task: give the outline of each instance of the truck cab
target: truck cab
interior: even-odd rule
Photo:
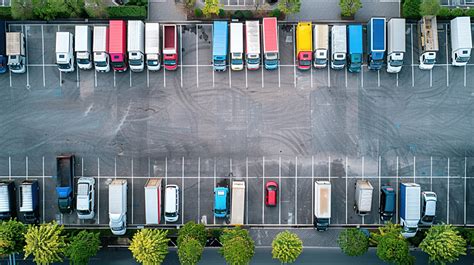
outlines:
[[[263,20],[263,39],[264,61],[265,69],[270,70],[274,70],[278,68],[279,64],[279,48],[278,29],[277,18],[271,17],[264,17]]]
[[[19,201],[19,211],[22,216],[25,223],[30,224],[37,224],[40,222],[39,213],[39,186],[38,181],[34,180],[24,180],[19,187],[19,192],[20,196]]]
[[[94,212],[95,198],[95,179],[91,177],[82,177],[78,179],[77,188],[77,203],[76,207],[77,213],[79,219],[93,219],[95,214]]]
[[[7,69],[8,69],[7,65],[8,59],[7,61],[6,48],[6,24],[4,20],[0,20],[0,74],[5,73],[6,73]]]
[[[329,38],[329,29],[328,25],[319,24],[314,26],[313,35],[314,41],[313,39],[314,49],[314,59],[313,66],[316,68],[326,68],[328,60]]]
[[[296,29],[296,58],[297,62],[296,62],[298,69],[303,70],[308,70],[311,68],[313,47],[312,46],[312,26],[311,22],[299,22]]]
[[[229,213],[229,191],[228,187],[218,187],[214,188],[214,216],[217,218],[226,218]]]
[[[75,50],[78,68],[86,70],[92,68],[92,55],[91,50],[92,52],[91,32],[88,25],[75,25],[75,37],[76,39],[74,43],[75,45]]]
[[[1,181],[0,182],[0,220],[8,220],[17,216],[16,213],[16,189],[14,181],[11,181],[3,180]]]
[[[25,56],[26,47],[24,34],[21,32],[7,32],[6,35],[7,44],[7,48],[6,52],[8,57],[8,67],[12,73],[26,73],[26,54]]]
[[[230,24],[230,37],[231,35],[230,45],[231,65],[231,69],[235,71],[239,71],[244,69],[244,63],[243,56],[244,52],[243,45],[243,23],[234,22]]]
[[[74,66],[75,64],[74,54],[73,50],[74,38],[73,34],[68,32],[56,32],[56,63],[58,67],[59,71],[67,73],[69,72],[73,72],[75,68]]]
[[[331,42],[332,46],[331,53],[332,53],[331,58],[331,68],[337,70],[344,69],[346,62],[347,43],[346,30],[346,26],[336,25],[331,28]]]
[[[258,70],[260,67],[260,28],[259,21],[246,21],[245,27],[246,31],[246,62],[248,70]]]
[[[439,48],[438,40],[437,23],[436,16],[424,16],[418,23],[418,29],[420,38],[419,43],[420,54],[419,61],[420,62],[419,67],[422,70],[432,70],[436,61],[436,55]]]
[[[363,34],[362,25],[348,25],[348,42],[349,46],[348,57],[348,68],[349,72],[357,73],[361,71],[361,67],[363,55],[363,47],[362,49],[363,40],[362,42]]]
[[[74,171],[75,163],[75,155],[64,155],[56,157],[57,165],[57,177],[56,191],[58,198],[58,208],[61,213],[72,213],[74,206],[74,183],[75,169]]]
[[[385,185],[381,187],[380,194],[380,204],[379,208],[380,220],[384,222],[389,221],[391,220],[395,212],[395,192],[394,188],[388,185]]]
[[[387,62],[387,73],[396,73],[400,72],[403,64],[404,56],[406,48],[406,36],[405,32],[406,22],[404,18],[391,18],[387,24],[388,37],[387,40],[388,47]]]

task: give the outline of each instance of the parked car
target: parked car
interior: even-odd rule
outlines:
[[[165,193],[165,221],[170,222],[174,222],[178,221],[179,215],[179,187],[176,185],[171,185],[171,184],[166,186]]]
[[[433,224],[436,213],[436,206],[437,198],[436,193],[429,191],[424,191],[426,192],[422,192],[422,216],[420,220],[420,223],[426,225],[431,225]]]
[[[394,188],[390,186],[386,185],[385,185],[381,187],[380,198],[380,204],[379,209],[380,217],[381,221],[390,221],[392,218],[395,212],[396,196]]]
[[[270,207],[275,206],[277,205],[278,189],[278,184],[274,181],[268,181],[265,186],[265,205]]]
[[[77,214],[79,219],[93,219],[95,214],[94,213],[94,208],[95,186],[95,179],[91,177],[82,177],[78,179],[77,188],[77,196],[76,200],[77,206],[76,204]]]

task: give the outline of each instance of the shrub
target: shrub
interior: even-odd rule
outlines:
[[[206,244],[207,238],[207,232],[204,225],[202,224],[197,224],[192,221],[188,222],[178,230],[178,241],[177,239],[178,246],[182,244],[187,238],[193,238],[197,240],[201,243],[200,244],[204,246]]]
[[[219,9],[219,11],[218,15],[220,18],[224,18],[226,15],[226,14],[225,10],[221,9]]]
[[[351,17],[349,16],[354,16],[359,9],[362,8],[362,4],[360,0],[340,0],[339,6],[340,6],[341,14],[342,16]]]
[[[299,238],[297,234],[288,231],[284,231],[276,235],[272,242],[272,258],[277,259],[282,263],[294,263],[299,256],[303,250],[303,241]]]
[[[253,15],[252,11],[248,10],[245,10],[241,13],[243,14],[243,18],[246,19],[252,19],[254,15]]]
[[[440,7],[440,1],[438,0],[422,0],[422,2],[420,6],[420,15],[425,16],[435,16],[438,14]]]
[[[450,17],[450,9],[446,7],[441,7],[438,13],[437,17],[441,19],[449,19]]]
[[[454,228],[450,225],[438,225],[436,226],[432,226],[428,231],[425,238],[420,245],[421,250],[429,255],[429,261],[438,264],[443,264],[452,263],[458,260],[461,255],[466,255],[466,240],[460,235],[458,230]]]
[[[25,20],[34,18],[33,8],[33,4],[32,0],[24,0],[26,1],[20,0],[12,0],[11,3],[11,12],[12,18],[17,19]]]
[[[222,245],[220,252],[223,256],[228,264],[248,264],[252,258],[255,252],[255,248],[253,239],[250,236],[247,230],[238,227],[233,229],[225,229],[223,233],[220,238]]]
[[[200,262],[201,257],[204,247],[199,241],[194,238],[188,238],[188,239],[180,244],[178,248],[178,257],[181,264],[189,265],[193,265],[198,264],[199,260]]]
[[[465,11],[465,15],[470,17],[473,18],[474,18],[474,8],[469,8],[471,9],[466,9]]]
[[[185,7],[188,9],[193,10],[191,9],[195,7],[196,0],[185,0]]]
[[[146,7],[148,4],[148,0],[129,0],[126,4],[126,5],[131,6],[142,6]]]
[[[0,256],[9,255],[15,253],[20,253],[23,249],[25,242],[24,233],[26,233],[27,229],[26,225],[18,221],[14,220],[10,220],[8,221],[4,221],[0,222]]]
[[[195,10],[194,8],[194,13],[196,17],[202,17],[203,15],[203,13],[201,9],[200,8],[196,8]]]
[[[420,8],[421,0],[405,0],[403,4],[403,17],[408,18],[413,18],[415,19],[420,17]]]
[[[281,16],[282,12],[277,8],[275,9],[274,9],[269,12],[269,16],[274,17],[280,18],[279,17]]]
[[[338,237],[337,242],[343,252],[344,253],[349,256],[359,256],[364,254],[367,252],[369,244],[369,240],[367,236],[363,232],[356,228],[350,228],[344,230],[340,233]]]
[[[111,6],[107,8],[108,16],[109,18],[114,19],[114,18],[119,19],[131,19],[129,18],[138,19],[146,19],[147,15],[147,12],[145,7],[141,6]]]
[[[450,10],[450,17],[454,18],[455,17],[464,16],[465,14],[465,13],[464,9],[460,8],[454,8]]]
[[[232,16],[233,19],[243,19],[244,15],[242,11],[240,10],[238,10],[234,12]]]
[[[11,7],[0,7],[0,19],[10,19],[12,18],[11,13]]]

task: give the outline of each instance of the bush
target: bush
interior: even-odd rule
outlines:
[[[0,256],[4,256],[9,255],[14,253],[18,253],[22,252],[25,242],[24,233],[26,233],[27,229],[26,225],[18,221],[14,220],[10,220],[8,221],[4,221],[0,222]]]
[[[147,7],[148,5],[148,0],[130,0],[125,4],[128,6],[142,6]]]
[[[142,19],[146,19],[147,15],[147,12],[145,7],[141,6],[111,6],[107,8],[108,17],[112,19]]]
[[[252,11],[248,10],[245,10],[241,13],[243,14],[243,18],[246,19],[252,19],[254,15],[253,15]]]
[[[360,256],[366,253],[368,249],[369,244],[369,240],[367,236],[363,232],[356,228],[350,228],[344,230],[340,233],[338,237],[337,242],[341,249],[343,253],[349,256]]]
[[[340,0],[339,7],[340,5],[341,15],[342,16],[349,17],[354,16],[359,9],[362,8],[362,4],[360,0]]]
[[[441,19],[449,19],[450,17],[450,9],[446,7],[441,7],[438,13],[437,17]]]
[[[279,18],[281,16],[282,12],[277,8],[275,9],[274,9],[269,12],[269,16],[271,17],[275,17]]]
[[[0,19],[10,19],[12,18],[11,13],[11,7],[0,7]]]
[[[191,9],[195,7],[196,0],[185,0],[185,7],[188,9],[193,10]]]
[[[248,231],[243,229],[239,227],[232,229],[225,229],[223,233],[220,238],[222,245],[220,252],[228,264],[248,264],[254,255],[255,251],[254,241],[250,236]]]
[[[473,18],[474,18],[474,8],[469,8],[471,9],[466,9],[465,11],[465,15],[470,17]]]
[[[420,8],[421,0],[405,0],[403,4],[403,17],[407,18],[411,18],[416,19],[420,17]]]
[[[272,242],[272,258],[277,259],[282,263],[294,263],[299,256],[303,250],[303,241],[299,238],[297,234],[288,231],[284,231],[276,235]]]
[[[450,225],[439,225],[435,226],[432,226],[428,231],[425,238],[419,246],[421,250],[429,255],[429,262],[436,264],[442,264],[453,263],[457,261],[461,255],[466,255],[466,241],[459,233],[459,231]]]
[[[180,244],[178,248],[178,257],[181,265],[182,264],[189,265],[193,265],[198,264],[199,260],[200,262],[201,257],[204,247],[199,241],[194,238],[188,238],[188,239]]]
[[[243,19],[244,15],[242,11],[243,10],[238,10],[234,12],[232,16],[233,19]]]
[[[438,13],[441,6],[440,5],[440,1],[438,0],[422,0],[422,2],[420,6],[420,15],[423,16],[436,16]]]
[[[450,15],[453,19],[455,17],[464,16],[465,14],[465,13],[464,9],[460,8],[454,8],[450,10]]]
[[[192,221],[191,221],[189,222],[188,222],[178,230],[178,237],[177,244],[178,242],[178,247],[188,238],[193,238],[197,240],[200,244],[204,246],[206,244],[207,238],[207,232],[204,225],[202,224],[197,224]]]
[[[226,14],[225,10],[221,9],[219,9],[219,11],[218,15],[220,18],[224,18],[226,15]]]
[[[200,8],[196,8],[195,10],[194,8],[194,13],[197,18],[198,16],[198,18],[203,16],[203,13],[201,9]]]

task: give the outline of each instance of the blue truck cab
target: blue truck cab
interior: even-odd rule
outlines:
[[[381,187],[380,198],[380,204],[379,209],[380,217],[381,221],[390,221],[392,218],[395,212],[396,196],[394,188],[388,185],[384,185]]]
[[[57,163],[57,178],[56,191],[58,199],[58,208],[61,213],[70,213],[73,211],[74,199],[74,175],[75,159],[74,155],[64,155],[56,157]]]
[[[1,20],[0,21],[0,74],[7,72],[7,62],[8,62],[6,54],[6,25],[5,21]]]
[[[348,39],[348,70],[351,72],[360,72],[361,69],[363,49],[362,46],[363,41],[362,40],[363,36],[362,29],[362,25],[349,25],[348,28],[348,35],[347,33]]]
[[[229,189],[226,187],[215,187],[214,190],[214,216],[217,218],[224,218],[228,215],[229,211]]]
[[[212,57],[214,71],[226,71],[227,62],[228,46],[228,23],[225,21],[215,21],[213,24],[213,59]]]
[[[386,18],[371,18],[367,26],[368,60],[368,69],[377,71],[382,68],[384,57],[386,49]]]

